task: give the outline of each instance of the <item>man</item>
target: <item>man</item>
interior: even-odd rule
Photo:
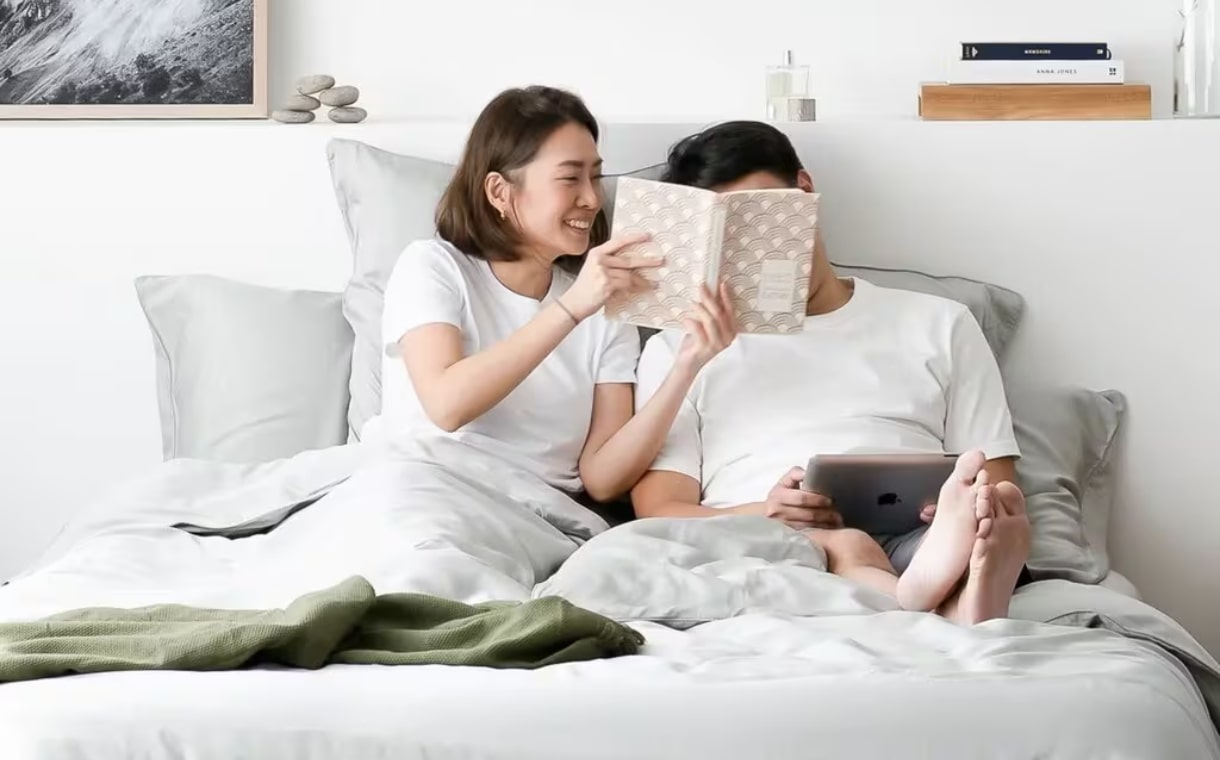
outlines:
[[[939,297],[875,286],[862,280],[836,277],[818,235],[803,332],[793,335],[741,335],[705,368],[690,392],[659,456],[631,494],[637,517],[697,517],[733,513],[766,516],[803,531],[826,552],[829,571],[894,596],[905,610],[933,611],[966,625],[1006,616],[1014,588],[1026,580],[1030,530],[1013,463],[1019,454],[999,370],[979,326],[965,306]],[[901,536],[871,536],[845,527],[827,497],[801,490],[802,465],[811,456],[865,450],[899,453],[961,452],[954,475],[944,484],[937,504],[924,509],[924,527]],[[796,187],[811,193],[814,186],[787,137],[768,124],[730,121],[689,137],[671,149],[664,180],[718,191]],[[673,361],[682,335],[666,330],[650,339],[640,359],[636,402],[641,406],[657,389]],[[734,320],[708,301],[720,331],[734,332]]]

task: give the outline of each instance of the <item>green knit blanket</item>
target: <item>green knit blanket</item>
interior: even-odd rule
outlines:
[[[304,595],[284,609],[261,610],[208,609],[169,604],[133,609],[90,608],[67,612],[36,621],[0,624],[0,683],[72,674],[127,670],[223,670],[267,663],[313,669],[332,663],[400,665],[431,664],[530,669],[560,663],[635,654],[645,640],[637,631],[554,596],[522,602],[493,602],[469,605],[427,595],[406,593],[377,596],[367,580],[355,576],[331,588]]]

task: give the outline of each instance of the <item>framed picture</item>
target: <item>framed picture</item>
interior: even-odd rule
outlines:
[[[266,0],[0,0],[0,119],[266,118],[267,114],[267,71],[268,9]]]

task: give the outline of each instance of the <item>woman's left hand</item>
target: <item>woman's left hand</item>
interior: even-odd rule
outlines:
[[[701,286],[700,297],[694,307],[692,317],[683,320],[686,330],[677,359],[679,365],[697,371],[733,342],[737,334],[737,322],[731,295],[727,284],[722,282],[717,295],[713,295],[706,285]]]

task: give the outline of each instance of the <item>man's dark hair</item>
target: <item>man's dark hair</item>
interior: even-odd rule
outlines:
[[[707,188],[736,181],[751,174],[762,171],[772,173],[790,186],[796,187],[799,173],[803,168],[795,149],[785,134],[769,124],[753,121],[732,121],[719,124],[685,138],[671,148],[662,180],[671,183]]]
[[[498,172],[512,179],[520,168],[532,161],[548,138],[566,124],[575,123],[587,130],[596,142],[600,136],[598,124],[580,97],[565,90],[543,86],[506,89],[487,104],[474,123],[461,158],[436,210],[436,226],[440,236],[468,255],[490,260],[513,261],[519,258],[520,235],[510,222],[502,218],[486,197],[484,182],[489,173]],[[591,245],[597,245],[607,238],[605,216],[599,213],[591,232]]]

